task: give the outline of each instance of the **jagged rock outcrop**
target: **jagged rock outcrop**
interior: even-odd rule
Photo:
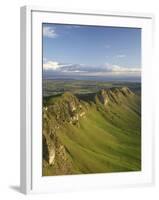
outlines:
[[[47,108],[49,113],[55,118],[54,120],[59,124],[66,122],[74,123],[78,121],[79,117],[84,111],[84,110],[81,103],[80,102],[74,95],[69,92],[65,92],[61,97],[56,99],[52,105],[48,105],[50,106]]]
[[[99,101],[106,107],[109,102],[118,104],[122,103],[123,99],[126,97],[132,96],[135,95],[128,87],[121,87],[123,88],[118,88],[106,89],[108,90],[103,89],[100,91],[99,92],[96,97],[96,99],[97,97]]]
[[[85,111],[86,109],[76,97],[72,94],[68,92],[66,92],[59,98],[55,99],[55,101],[51,104],[47,106],[44,106],[43,111],[43,158],[45,161],[45,165],[54,165],[56,157],[58,156],[62,157],[59,159],[63,160],[62,159],[66,160],[66,150],[64,146],[60,143],[60,141],[57,136],[57,131],[61,126],[62,128],[63,124],[68,123],[74,125],[78,125],[79,119],[85,117],[86,113]]]

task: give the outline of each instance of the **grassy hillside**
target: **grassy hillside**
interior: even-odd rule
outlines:
[[[47,144],[54,146],[55,154],[53,163],[49,164],[47,159],[43,155],[43,175],[75,174],[88,173],[120,172],[123,171],[136,171],[141,170],[141,126],[140,97],[132,92],[127,88],[122,88],[124,89],[104,90],[96,93],[93,100],[85,101],[76,97],[70,93],[68,93],[55,97],[45,98],[45,107],[43,115],[43,134]],[[54,127],[58,127],[55,130]]]

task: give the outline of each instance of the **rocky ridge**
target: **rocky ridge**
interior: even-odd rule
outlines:
[[[67,151],[65,147],[61,143],[57,135],[58,129],[65,124],[70,124],[75,126],[79,126],[79,122],[80,118],[84,118],[87,117],[87,112],[89,109],[89,104],[80,100],[74,95],[69,92],[66,92],[61,96],[53,99],[53,101],[43,107],[43,167],[54,165],[61,170],[68,170],[71,168],[72,164],[67,156]],[[135,95],[128,87],[124,87],[122,88],[116,88],[107,90],[103,89],[97,93],[95,97],[94,104],[98,101],[106,107],[110,104],[109,103],[121,104],[123,99]],[[60,161],[58,164],[58,159]]]

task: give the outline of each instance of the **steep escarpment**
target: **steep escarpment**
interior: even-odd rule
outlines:
[[[67,153],[67,150],[61,142],[58,136],[58,131],[66,124],[70,124],[78,127],[80,118],[84,118],[86,113],[87,107],[88,105],[80,102],[75,96],[68,92],[65,92],[61,97],[49,99],[47,103],[48,104],[43,107],[43,169],[48,168],[53,170],[56,174],[67,173],[71,173],[71,169],[73,168],[71,160]],[[45,169],[43,173],[47,174]]]
[[[121,88],[117,88],[105,90],[101,90],[95,95],[93,101],[85,101],[69,92],[67,92],[59,96],[46,98],[43,108],[43,175],[75,174],[80,173],[92,173],[131,170],[139,170],[140,168],[140,122],[140,101],[139,97],[126,87]]]

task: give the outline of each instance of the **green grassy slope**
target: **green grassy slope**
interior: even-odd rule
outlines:
[[[67,174],[90,173],[119,172],[124,171],[136,171],[141,170],[141,127],[140,104],[140,98],[136,95],[124,97],[123,95],[118,97],[119,103],[114,103],[110,101],[106,107],[97,99],[89,104],[85,117],[79,120],[78,126],[69,123],[65,123],[58,129],[57,134],[59,140],[64,146],[67,152],[67,156],[71,163],[71,167],[69,173]],[[43,171],[43,175],[56,175],[56,171],[54,166],[47,166]]]

